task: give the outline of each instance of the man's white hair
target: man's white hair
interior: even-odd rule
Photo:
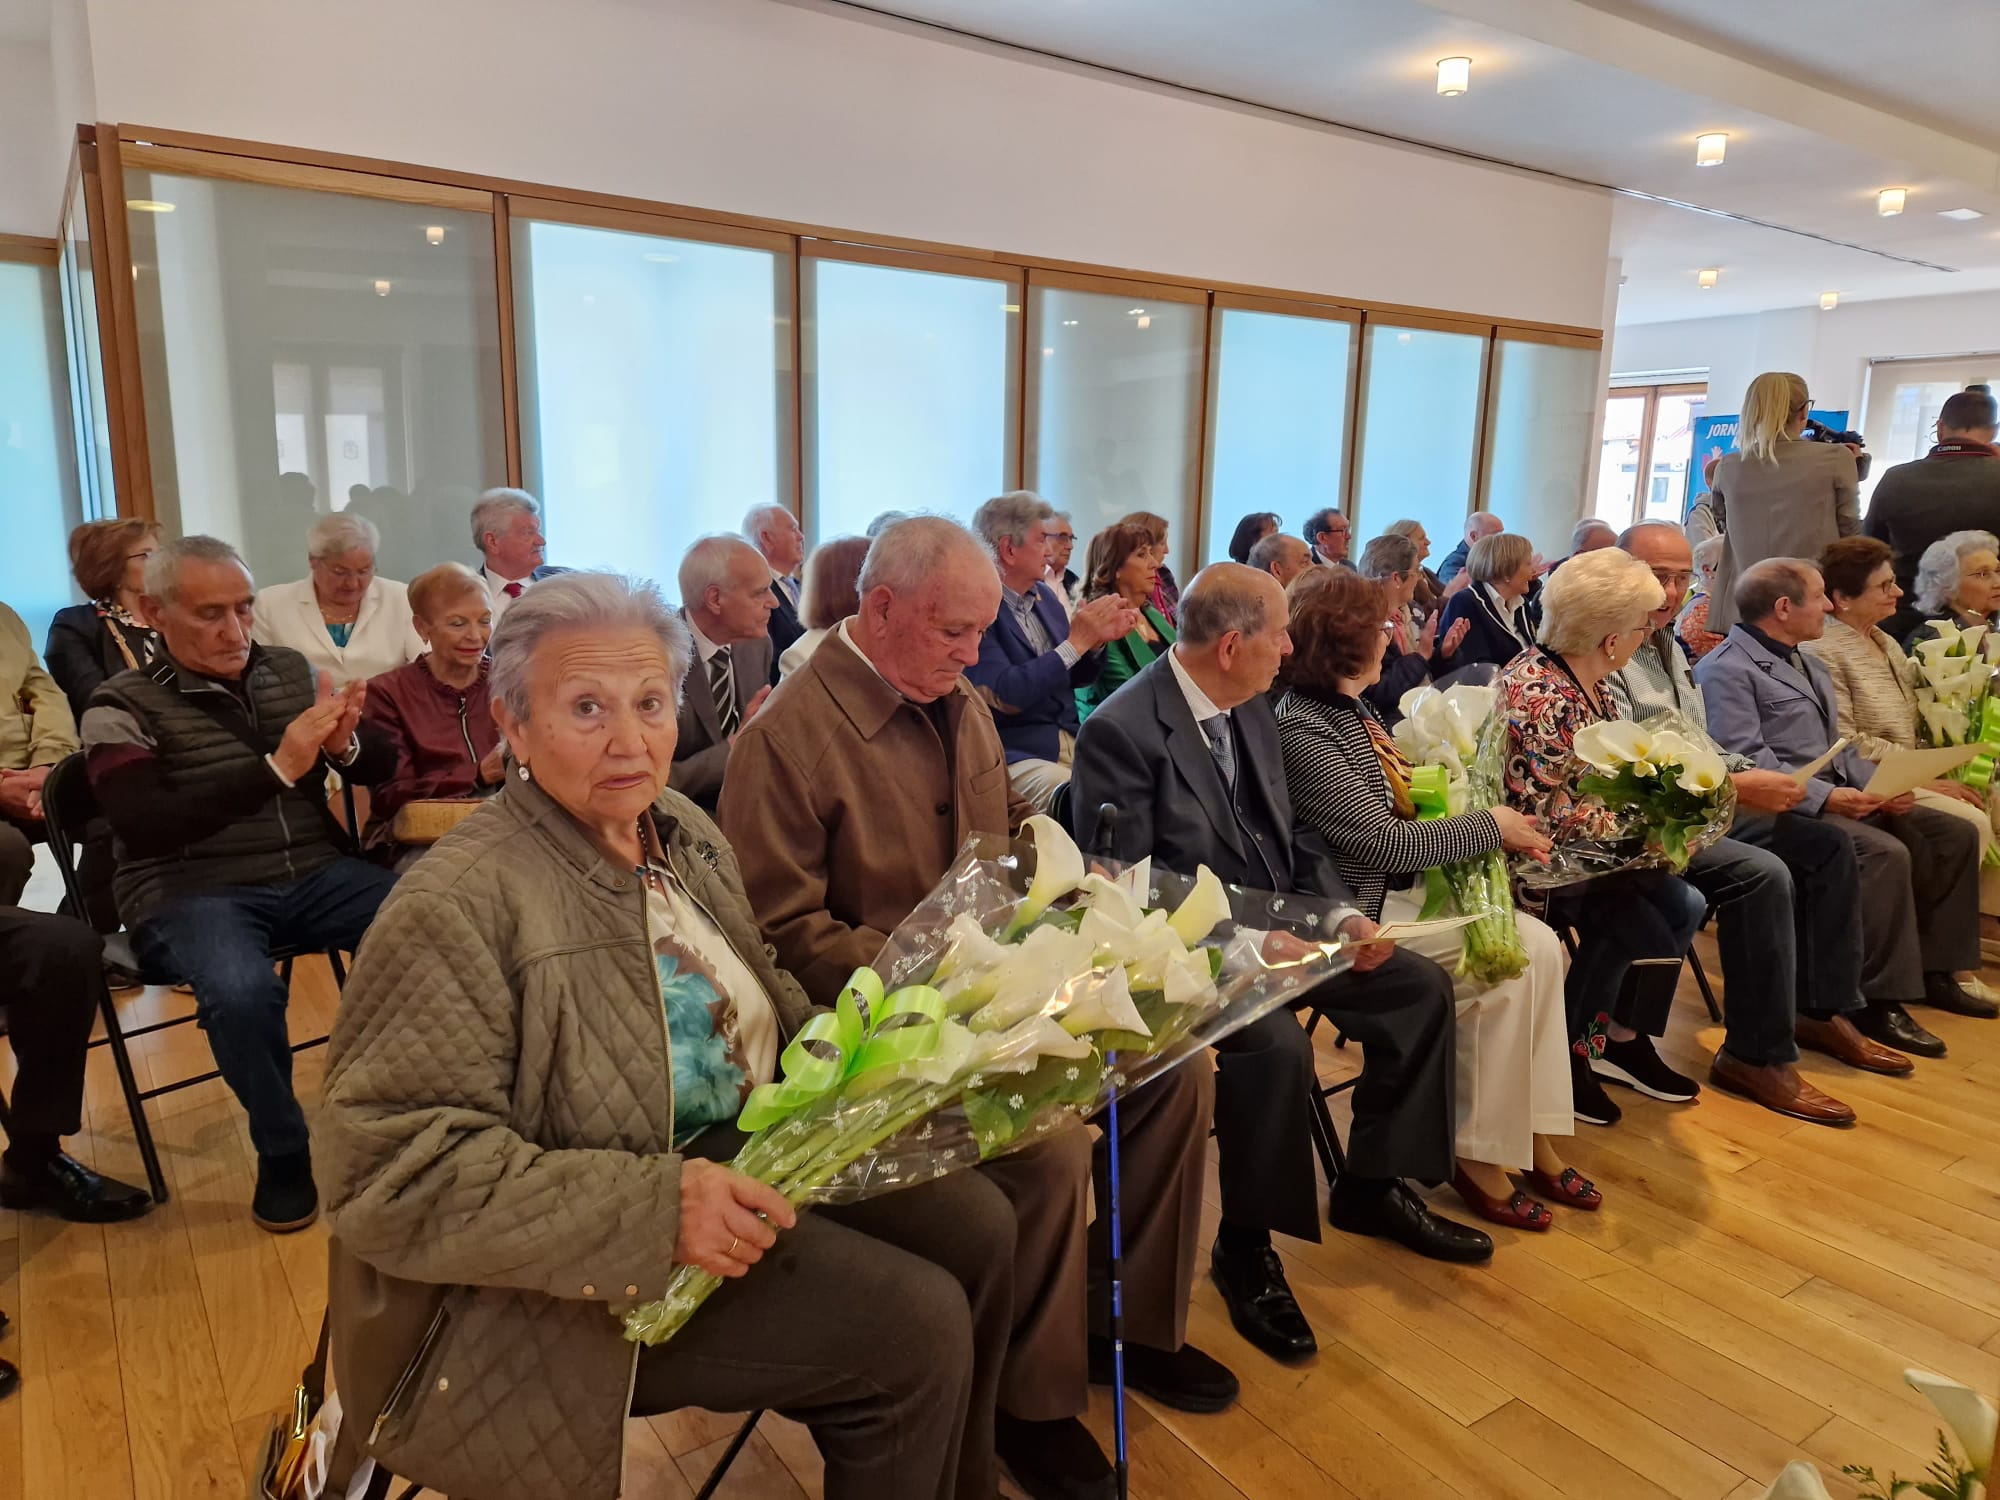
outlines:
[[[194,561],[218,563],[233,562],[248,574],[247,565],[236,549],[228,543],[210,536],[197,534],[162,542],[147,562],[144,574],[145,594],[162,603],[171,602],[176,595],[179,574],[184,563]]]
[[[915,594],[955,556],[975,558],[991,566],[991,553],[973,534],[955,520],[938,516],[912,516],[891,523],[873,540],[864,559],[857,584],[857,592],[863,600],[876,588],[887,587],[893,596]]]
[[[523,489],[498,487],[483,491],[473,506],[470,515],[472,537],[475,548],[484,553],[486,533],[501,531],[516,515],[523,514],[539,517],[541,508],[535,497]]]
[[[1033,491],[1018,490],[991,498],[980,506],[972,518],[972,529],[996,552],[1003,541],[1018,546],[1024,544],[1032,531],[1041,529],[1055,513],[1048,502]]]
[[[706,590],[712,586],[727,587],[731,567],[740,556],[747,555],[763,568],[762,554],[741,538],[727,534],[712,534],[698,539],[688,550],[679,567],[677,579],[683,606],[691,610],[702,609]]]
[[[793,514],[788,507],[773,502],[764,502],[751,507],[744,516],[741,528],[742,536],[751,544],[759,544],[763,533],[772,522],[780,517],[790,518]]]

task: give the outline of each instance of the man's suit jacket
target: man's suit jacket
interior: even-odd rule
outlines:
[[[769,681],[774,687],[779,678],[778,661],[786,650],[804,634],[804,628],[799,617],[798,609],[774,578],[771,589],[776,605],[769,618],[768,631],[772,660]],[[796,589],[799,583],[788,579]]]
[[[1205,863],[1226,883],[1267,890],[1275,874],[1278,890],[1325,897],[1341,918],[1355,910],[1352,893],[1339,876],[1325,842],[1295,817],[1286,781],[1277,723],[1268,699],[1260,695],[1234,709],[1237,791],[1233,797],[1164,653],[1096,708],[1077,737],[1072,776],[1072,820],[1083,847],[1129,863],[1150,856],[1163,868],[1190,877]],[[1099,842],[1099,807],[1109,803],[1118,811],[1109,839]]]
[[[1802,650],[1803,674],[1738,625],[1694,667],[1694,680],[1702,690],[1710,735],[1726,749],[1751,758],[1759,768],[1790,772],[1818,758],[1839,736],[1837,697],[1826,666]],[[1850,745],[1808,783],[1798,811],[1819,816],[1829,794],[1839,786],[1865,787],[1873,769]]]
[[[1093,682],[1103,667],[1102,650],[1084,654],[1072,669],[1053,648],[1039,653],[1029,641],[1013,611],[1003,602],[996,619],[981,641],[979,660],[965,675],[991,711],[1010,763],[1026,759],[1057,760],[1061,730],[1075,735],[1079,722],[1074,690]],[[1033,587],[1034,611],[1054,644],[1068,639],[1071,624],[1051,586],[1039,580]]]
[[[713,814],[720,796],[731,747],[722,735],[704,664],[697,650],[690,663],[678,713],[679,739],[668,785]],[[733,694],[738,708],[739,728],[747,702],[769,683],[771,667],[769,637],[760,637],[734,643],[729,649],[732,658]]]

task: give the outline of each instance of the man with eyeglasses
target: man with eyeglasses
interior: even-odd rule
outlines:
[[[1907,1057],[1864,1036],[1849,1017],[1862,1009],[1858,865],[1850,843],[1836,827],[1794,813],[1806,787],[1783,771],[1759,768],[1745,755],[1727,757],[1739,808],[1731,835],[1694,856],[1683,876],[1709,900],[1718,920],[1718,944],[1728,997],[1724,1040],[1711,1067],[1711,1083],[1788,1116],[1828,1125],[1852,1124],[1854,1111],[1806,1082],[1795,1067],[1801,1045],[1870,1071],[1900,1075],[1912,1069]],[[1635,720],[1674,711],[1706,729],[1706,708],[1672,624],[1693,579],[1692,551],[1680,526],[1644,521],[1617,537],[1617,546],[1648,566],[1664,589],[1664,603],[1650,615],[1647,639],[1608,683],[1622,715]]]
[[[1348,556],[1351,544],[1352,524],[1336,507],[1323,507],[1311,513],[1302,529],[1304,539],[1312,549],[1312,559],[1315,563],[1352,569]]]
[[[1066,615],[1073,609],[1075,592],[1080,576],[1069,566],[1076,541],[1072,520],[1067,512],[1055,511],[1044,528],[1049,557],[1044,579],[1055,590]]]

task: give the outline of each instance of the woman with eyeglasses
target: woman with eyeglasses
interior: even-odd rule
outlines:
[[[1805,381],[1796,374],[1769,371],[1754,378],[1746,392],[1739,421],[1738,451],[1721,456],[1713,472],[1711,501],[1715,520],[1726,539],[1711,598],[1707,628],[1723,635],[1737,622],[1734,598],[1736,580],[1754,564],[1775,557],[1817,558],[1831,542],[1860,532],[1856,454],[1846,445],[1804,439],[1811,399]]]
[[[142,618],[145,564],[159,547],[160,528],[156,523],[133,516],[82,524],[72,531],[68,545],[74,580],[90,602],[61,608],[52,619],[44,653],[48,671],[64,692],[79,723],[96,687],[119,672],[150,666],[162,650],[159,636]]]
[[[256,597],[253,639],[261,645],[287,647],[301,652],[316,671],[326,672],[337,687],[356,679],[373,678],[417,659],[427,648],[416,632],[405,584],[376,576],[375,563],[381,535],[372,521],[358,515],[335,513],[321,517],[308,532],[309,575],[304,579],[263,588]]]
[[[1994,627],[2000,607],[2000,541],[1991,531],[1967,530],[1948,534],[1928,546],[1920,556],[1915,582],[1916,606],[1927,619],[1904,639],[1905,648],[1913,651],[1919,642],[1935,638],[1944,624],[1963,629],[1975,626]]]

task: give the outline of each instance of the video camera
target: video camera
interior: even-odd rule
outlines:
[[[1865,438],[1857,431],[1838,431],[1815,419],[1808,417],[1805,424],[1805,440],[1842,444],[1850,444],[1863,450],[1856,454],[1856,464],[1858,479],[1867,479],[1873,456],[1865,450]]]

